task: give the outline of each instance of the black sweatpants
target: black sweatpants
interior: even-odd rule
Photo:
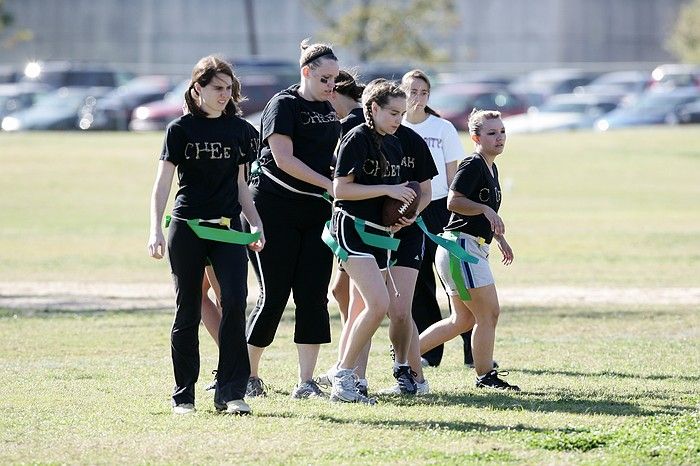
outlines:
[[[250,367],[245,336],[245,312],[247,293],[247,261],[245,246],[200,239],[184,221],[174,219],[169,226],[168,251],[176,295],[176,312],[171,333],[171,349],[175,379],[175,386],[172,400],[174,404],[195,403],[195,387],[200,369],[199,343],[198,334],[201,317],[202,282],[206,258],[210,260],[221,288],[222,321],[219,330],[219,354],[215,403],[224,404],[228,401],[244,398],[247,382],[250,375]],[[231,228],[241,230],[240,219],[232,219]]]
[[[420,333],[442,319],[441,310],[436,295],[436,286],[434,266],[437,244],[426,238],[423,260],[418,275],[412,305],[412,316]],[[420,213],[428,230],[434,234],[442,233],[449,220],[450,213],[447,209],[447,198],[442,198],[433,201]],[[440,345],[422,355],[432,366],[439,366],[443,355],[444,345]],[[464,342],[465,354],[470,347],[469,336],[462,334]]]
[[[330,329],[327,294],[332,271],[332,252],[322,241],[321,236],[325,222],[331,218],[331,204],[320,198],[291,199],[262,191],[255,190],[253,194],[254,202],[263,222],[266,241],[264,249],[258,253],[249,253],[258,281],[260,292],[257,302],[247,321],[247,342],[258,347],[268,347],[272,342],[291,292],[295,306],[295,325],[294,342],[301,344],[321,344],[330,342]]]

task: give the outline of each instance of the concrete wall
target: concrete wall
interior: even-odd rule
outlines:
[[[98,60],[128,65],[137,71],[187,73],[198,58],[209,53],[221,53],[230,57],[248,56],[250,50],[243,0],[5,0],[6,9],[15,15],[16,25],[34,30],[34,40],[9,49],[0,49],[0,63],[23,63],[30,59],[65,59]],[[663,47],[682,0],[458,0],[459,24],[449,40],[443,44],[453,62],[528,67],[576,62],[665,62],[674,60]],[[297,59],[299,40],[318,32],[320,25],[302,6],[300,0],[253,0],[260,55],[266,57]],[[342,59],[353,61],[352,51],[337,50]]]

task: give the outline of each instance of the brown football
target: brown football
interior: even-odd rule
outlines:
[[[411,181],[406,185],[416,192],[416,196],[411,203],[404,203],[404,202],[387,196],[384,202],[382,210],[382,224],[385,226],[390,226],[396,224],[400,218],[405,217],[410,218],[415,214],[419,204],[421,196],[421,191],[420,184],[415,181]]]

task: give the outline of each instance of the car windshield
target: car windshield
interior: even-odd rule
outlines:
[[[69,92],[65,90],[59,90],[59,91],[45,95],[39,100],[35,106],[37,108],[47,109],[52,108],[63,108],[67,107],[71,108],[81,106],[86,99],[86,94],[82,92]]]
[[[548,102],[541,106],[539,110],[542,112],[571,113],[585,113],[587,109],[588,105],[586,103],[578,102]]]
[[[171,103],[184,103],[184,96],[185,92],[189,85],[189,81],[183,81],[174,88],[166,95],[165,100]]]
[[[644,112],[644,111],[665,112],[672,110],[679,104],[692,100],[692,98],[686,95],[681,95],[651,94],[640,99],[634,107],[635,111]]]
[[[441,111],[451,113],[464,111],[469,105],[468,105],[472,100],[472,96],[453,93],[442,92],[437,92],[431,94],[428,106],[438,109]]]

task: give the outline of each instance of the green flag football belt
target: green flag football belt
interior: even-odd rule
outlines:
[[[386,236],[368,232],[364,228],[369,227],[391,233],[390,227],[387,227],[356,217],[340,209],[341,214],[353,219],[354,225],[357,232],[362,241],[367,245],[390,251],[396,251],[400,245],[400,240],[391,236]],[[322,234],[322,239],[326,244],[340,260],[344,262],[348,260],[349,255],[332,236],[330,231],[331,227],[331,221],[327,221],[325,225]]]
[[[222,217],[218,219],[212,219],[208,220],[202,219],[183,219],[166,214],[165,225],[166,229],[173,218],[179,220],[186,222],[188,225],[200,239],[210,240],[227,243],[246,245],[258,241],[261,235],[260,232],[250,233],[234,230],[230,228],[231,219],[226,217]],[[218,225],[217,227],[202,225],[202,223],[208,223]],[[219,228],[222,226],[228,229]]]
[[[478,263],[479,259],[469,254],[466,250],[459,246],[457,241],[459,237],[458,233],[450,231],[444,232],[439,235],[436,235],[429,232],[422,218],[418,217],[415,222],[421,229],[429,239],[445,249],[450,253],[450,260],[449,264],[450,274],[457,288],[458,294],[463,301],[467,301],[471,300],[471,296],[465,285],[464,277],[462,271],[462,262],[466,262],[474,264]]]

